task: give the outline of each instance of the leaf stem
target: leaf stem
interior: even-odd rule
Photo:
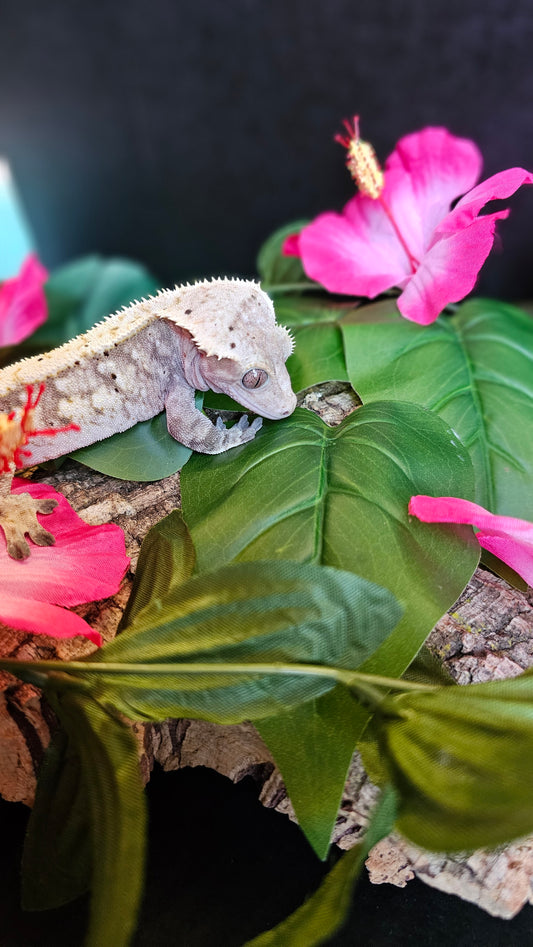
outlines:
[[[21,661],[17,659],[3,658],[0,662],[0,668],[13,672],[19,670],[31,675],[35,681],[37,677],[44,683],[49,675],[65,677],[77,677],[80,673],[91,676],[107,674],[120,676],[131,675],[140,676],[144,674],[173,675],[264,675],[268,674],[279,675],[315,676],[332,679],[353,689],[360,685],[360,690],[370,696],[372,689],[379,688],[406,691],[431,692],[439,689],[440,685],[427,685],[405,680],[320,665],[306,664],[264,663],[219,663],[211,662],[191,663],[181,662],[160,664],[154,663],[132,663],[77,661],[66,662],[50,660],[30,662]]]

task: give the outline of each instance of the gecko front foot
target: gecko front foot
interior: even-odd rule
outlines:
[[[55,544],[55,538],[50,532],[43,528],[37,519],[37,513],[46,514],[51,513],[59,501],[52,499],[35,499],[26,493],[14,495],[10,494],[0,498],[0,523],[5,535],[8,555],[15,560],[22,560],[30,556],[30,547],[25,538],[26,534],[38,546],[49,546]]]
[[[220,449],[221,451],[246,443],[252,440],[259,429],[261,428],[263,419],[257,416],[250,425],[247,415],[242,415],[238,422],[229,429],[226,428],[221,418],[217,417],[216,428],[223,436],[221,440],[222,447]]]

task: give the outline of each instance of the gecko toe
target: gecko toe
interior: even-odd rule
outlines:
[[[7,544],[7,552],[9,557],[18,561],[22,561],[30,556],[30,548],[27,542],[22,538],[20,539],[13,540]]]
[[[54,499],[50,498],[39,500],[39,502],[35,504],[35,508],[36,512],[43,514],[48,514],[52,512],[58,505],[58,501]]]
[[[30,533],[30,537],[35,544],[42,547],[47,546],[51,546],[55,544],[55,539],[53,535],[48,531],[44,529],[35,530]]]

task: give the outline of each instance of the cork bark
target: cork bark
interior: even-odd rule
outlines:
[[[459,684],[510,677],[533,665],[533,595],[517,591],[487,571],[478,569],[460,599],[434,628],[427,644],[442,660]],[[533,867],[533,837],[491,853],[479,852],[464,858],[430,854],[393,835],[379,843],[370,854],[367,865],[372,882],[403,886],[414,876],[437,888],[473,902],[497,917],[512,917],[532,897]],[[155,483],[124,482],[102,475],[69,460],[54,474],[39,471],[37,477],[63,493],[80,516],[89,523],[115,522],[123,528],[131,567],[115,597],[75,608],[108,641],[114,636],[130,592],[141,543],[149,528],[179,505],[179,474]],[[258,784],[262,803],[295,818],[281,778],[268,750],[250,723],[226,727],[195,720],[171,720],[155,725],[134,724],[144,781],[148,781],[155,761],[168,771],[187,766],[207,766],[236,781],[251,775]],[[0,671],[0,794],[6,799],[32,805],[39,766],[56,721],[40,691]],[[378,793],[364,772],[359,757],[355,753],[332,839],[342,848],[350,848],[362,835]],[[66,661],[88,654],[94,646],[84,640],[59,641],[43,636],[34,636],[0,625],[0,654],[27,659],[58,657]],[[308,394],[304,403],[330,423],[338,423],[353,406],[353,397],[339,386],[330,385]]]

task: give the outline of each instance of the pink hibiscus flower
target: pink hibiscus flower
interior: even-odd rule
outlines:
[[[469,524],[477,529],[476,537],[480,545],[508,565],[524,579],[528,584],[533,586],[533,523],[517,518],[492,514],[477,504],[462,499],[447,497],[434,497],[419,495],[411,498],[409,505],[409,513],[415,516],[423,522]]]
[[[41,264],[35,255],[30,255],[25,260],[18,275],[0,284],[0,346],[15,345],[31,334],[47,319],[47,305],[43,287],[48,275],[46,270]]]
[[[55,546],[33,546],[31,557],[22,561],[16,561],[9,557],[4,543],[0,543],[0,621],[12,627],[58,638],[69,638],[81,634],[98,646],[102,644],[101,635],[87,624],[81,617],[61,606],[67,607],[108,597],[116,593],[130,561],[125,554],[124,535],[120,527],[110,524],[91,526],[81,520],[63,496],[48,485],[30,483],[16,478],[13,482],[12,494],[29,493],[36,500],[55,499],[59,505],[46,516],[46,527],[52,531],[56,539]]]
[[[347,125],[350,137],[339,138],[348,149],[348,166],[360,189],[339,214],[332,212],[322,214],[284,244],[284,254],[300,256],[307,275],[335,293],[373,297],[395,286],[402,290],[396,304],[404,317],[423,325],[433,322],[448,304],[463,299],[474,287],[478,273],[493,245],[496,222],[508,216],[509,210],[501,210],[482,216],[477,216],[486,203],[495,199],[507,199],[523,184],[533,183],[533,175],[520,167],[500,172],[474,187],[480,175],[482,158],[473,141],[452,136],[445,128],[428,128],[402,138],[386,162],[383,174],[369,145],[359,140],[356,117],[353,129]],[[461,194],[465,194],[451,211],[450,206]]]

